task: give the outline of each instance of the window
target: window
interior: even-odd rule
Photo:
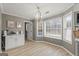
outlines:
[[[37,21],[37,35],[38,37],[42,37],[43,35],[43,21],[41,20],[39,21]]]
[[[44,33],[45,35],[46,36],[54,38],[61,39],[62,39],[62,17],[59,17],[51,19],[45,21],[44,25],[45,29],[44,27],[45,31]]]
[[[63,16],[63,22],[64,26],[63,27],[63,34],[64,32],[63,36],[63,40],[67,42],[72,43],[72,12],[69,13]]]

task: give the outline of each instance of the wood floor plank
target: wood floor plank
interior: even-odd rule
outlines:
[[[42,42],[28,41],[27,41],[25,45],[21,47],[13,49],[6,51],[7,53],[8,51],[8,55],[11,56],[70,56],[70,54],[68,53],[63,49],[59,47],[49,44]]]

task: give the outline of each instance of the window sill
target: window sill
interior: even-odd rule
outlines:
[[[62,40],[62,36],[60,35],[58,35],[48,34],[43,37],[48,37],[57,39]]]

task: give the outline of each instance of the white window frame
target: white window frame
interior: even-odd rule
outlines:
[[[70,44],[72,44],[72,39],[71,41],[65,38],[65,32],[66,34],[65,30],[68,28],[66,28],[67,26],[66,17],[71,15],[72,22],[70,23],[72,23],[71,26],[73,26],[73,21],[72,17],[73,19],[72,12],[72,11],[68,13],[63,16],[63,41],[68,42]],[[72,29],[71,27],[71,31],[73,35]],[[71,37],[73,40],[72,36],[71,34]]]

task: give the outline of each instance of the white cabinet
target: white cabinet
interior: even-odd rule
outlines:
[[[6,44],[5,48],[6,50],[19,47],[20,46],[24,45],[24,35],[20,34],[22,35],[14,35],[6,36],[6,40],[5,43],[6,41],[5,46]]]
[[[7,50],[15,47],[16,40],[16,36],[11,35],[13,36],[7,36],[6,39],[5,43],[6,41],[5,48]]]
[[[18,35],[17,37],[16,46],[18,47],[24,45],[24,35]]]

